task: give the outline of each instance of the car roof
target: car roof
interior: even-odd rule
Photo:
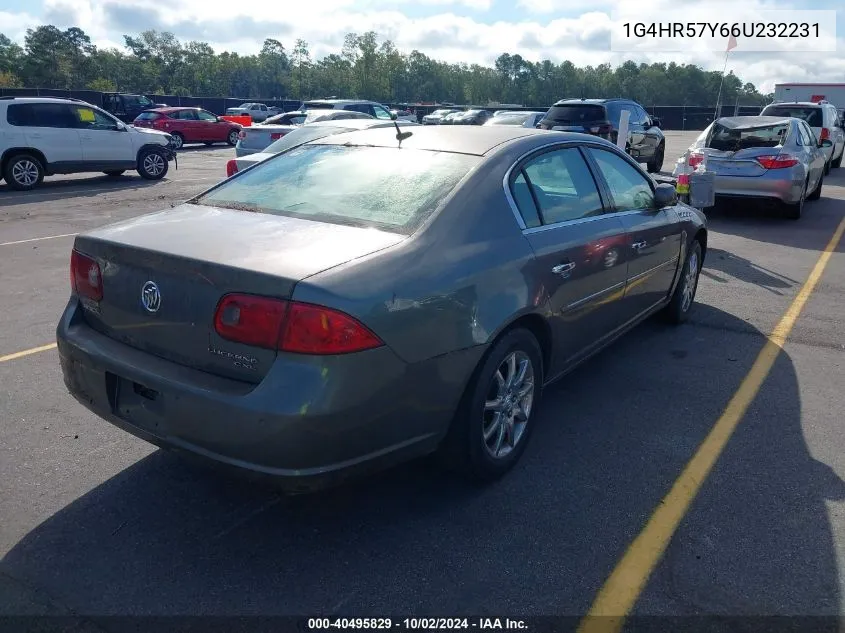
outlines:
[[[776,125],[782,123],[789,123],[794,119],[790,117],[774,116],[740,116],[738,117],[724,117],[717,120],[718,123],[724,127],[731,129],[748,128],[770,125]]]
[[[545,141],[551,142],[584,136],[564,133],[543,131],[529,128],[501,126],[420,126],[414,128],[412,136],[402,141],[402,148],[459,153],[482,156],[500,146],[520,139],[527,136],[536,136],[538,145]],[[382,127],[375,129],[367,129],[339,134],[312,141],[311,144],[338,145],[342,144],[384,147],[397,147],[396,132]],[[597,137],[584,137],[592,139]]]
[[[199,107],[185,106],[184,107],[178,106],[166,106],[168,107],[150,108],[146,110],[148,111],[164,113],[187,110],[200,110],[204,109]]]
[[[613,98],[596,98],[582,99],[572,98],[562,99],[554,103],[554,105],[587,104],[601,105],[610,102],[624,102],[635,103],[630,99],[618,97]]]
[[[367,100],[349,99],[313,99],[311,100],[307,100],[302,103],[306,104],[310,104],[319,103],[336,105],[341,104],[376,104],[381,105],[374,101]]]
[[[814,102],[791,102],[783,101],[781,102],[774,102],[765,106],[764,109],[771,107],[778,107],[783,106],[787,107],[791,106],[814,107],[821,108],[829,104],[822,104]]]
[[[372,118],[351,118],[347,119],[332,119],[312,122],[303,126],[309,128],[317,126],[322,127],[342,127],[357,128],[363,130],[375,127],[382,127],[393,126],[394,122],[391,120]],[[413,123],[405,121],[395,121],[401,126],[414,125]]]
[[[0,99],[0,104],[5,103],[64,103],[68,104],[81,103],[85,103],[89,105],[94,105],[89,102],[77,99],[72,99],[57,97],[25,97],[11,96],[6,98]]]

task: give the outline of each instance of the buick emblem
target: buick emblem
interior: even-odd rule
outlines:
[[[161,302],[161,295],[158,286],[152,281],[148,281],[142,286],[141,293],[141,300],[144,307],[148,312],[153,313],[157,312],[159,310]]]

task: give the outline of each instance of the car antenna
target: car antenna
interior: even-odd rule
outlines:
[[[414,134],[410,131],[402,132],[399,127],[396,118],[393,118],[393,122],[397,132],[396,138],[399,143],[399,147],[401,148],[401,142],[406,139],[411,137]]]

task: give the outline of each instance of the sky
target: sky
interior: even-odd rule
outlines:
[[[842,0],[635,0],[562,0],[318,0],[305,4],[259,0],[181,0],[177,4],[145,0],[0,0],[0,32],[22,44],[27,28],[47,23],[63,28],[79,26],[101,47],[123,48],[123,35],[152,29],[172,31],[181,41],[199,40],[208,42],[219,52],[226,50],[247,54],[259,52],[264,38],[276,38],[290,50],[298,37],[307,42],[315,59],[340,50],[345,33],[373,30],[408,54],[414,48],[439,61],[491,64],[501,52],[518,53],[530,61],[549,59],[557,63],[568,60],[579,66],[609,63],[614,66],[626,61],[695,63],[709,70],[722,70],[725,63],[724,48],[706,50],[694,42],[682,43],[683,50],[671,52],[611,51],[611,24],[621,24],[620,12],[633,7],[640,18],[652,16],[674,21],[705,20],[727,22],[737,19],[738,11],[753,18],[759,11],[778,9],[836,9]],[[796,41],[778,40],[775,51],[749,52],[750,42],[740,39],[728,58],[727,69],[767,93],[779,82],[845,82],[845,9],[837,13],[835,40],[827,40],[835,52],[795,52]]]

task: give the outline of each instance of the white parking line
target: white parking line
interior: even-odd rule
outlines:
[[[0,246],[14,245],[19,244],[31,242],[44,240],[55,239],[65,237],[74,236],[78,233],[67,233],[69,234],[64,234],[41,237],[7,242],[0,243]]]

